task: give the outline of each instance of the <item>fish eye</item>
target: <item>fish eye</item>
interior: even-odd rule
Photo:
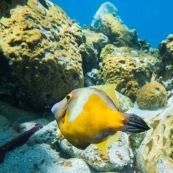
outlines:
[[[70,100],[72,97],[71,93],[70,95],[69,93],[66,97],[67,100]]]

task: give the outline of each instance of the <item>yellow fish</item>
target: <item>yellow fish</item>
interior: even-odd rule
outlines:
[[[84,149],[91,144],[98,144],[103,142],[106,145],[104,142],[112,136],[118,131],[123,131],[131,134],[145,131],[149,129],[148,125],[144,122],[144,120],[138,116],[134,114],[127,114],[119,112],[116,107],[113,100],[114,98],[110,96],[110,93],[115,93],[115,90],[108,92],[107,90],[109,87],[111,91],[113,86],[109,85],[99,89],[99,87],[91,87],[75,89],[71,93],[67,94],[65,98],[61,101],[57,103],[53,106],[51,110],[55,117],[59,126],[60,130],[63,135],[71,144],[80,149]],[[107,144],[106,150],[108,146]]]

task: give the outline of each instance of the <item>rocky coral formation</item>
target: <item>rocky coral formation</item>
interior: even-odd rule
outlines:
[[[170,34],[167,38],[167,39],[162,41],[160,44],[158,50],[159,48],[159,53],[164,65],[164,69],[161,74],[160,79],[159,77],[158,82],[162,83],[167,90],[168,91],[168,95],[169,97],[173,94],[171,94],[173,91],[173,77],[172,79],[173,73],[173,34]]]
[[[150,173],[155,172],[166,173],[170,172],[169,173],[173,172],[173,167],[172,165],[173,161],[173,157],[172,153],[173,149],[172,140],[172,133],[173,113],[173,97],[171,97],[168,101],[168,105],[166,109],[161,113],[154,118],[150,120],[150,122],[151,130],[148,131],[146,136],[140,146],[136,149],[137,155],[136,159],[139,170],[139,172],[143,173],[145,172]]]
[[[111,44],[113,44],[118,47],[124,46],[136,48],[148,51],[150,47],[150,45],[143,40],[139,39],[138,38],[137,31],[134,29],[129,30],[126,25],[124,25],[119,15],[118,14],[118,10],[112,3],[106,2],[102,4],[94,16],[94,18],[91,24],[92,29],[98,32],[101,32],[106,35],[109,39]]]
[[[106,35],[109,39],[111,43],[118,47],[125,46],[137,48],[141,47],[140,46],[138,43],[137,37],[137,33],[135,29],[130,30],[124,25],[123,24],[121,20],[118,20],[120,19],[112,14],[108,13],[106,14],[104,14],[101,18],[101,24],[99,28],[99,31]]]
[[[75,88],[82,87],[84,82],[83,82],[82,59],[81,55],[78,51],[78,48],[85,39],[81,29],[77,24],[72,22],[61,8],[48,1],[42,0],[29,0],[17,5],[17,3],[22,1],[15,1],[16,3],[10,1],[10,4],[15,8],[9,10],[10,16],[8,19],[4,9],[1,14],[3,16],[0,21],[0,77],[0,85],[10,88],[8,95],[3,96],[2,99],[15,100],[14,102],[25,103],[28,107],[32,106],[33,108],[38,110],[48,108],[56,101]],[[4,6],[4,1],[0,1],[0,6]]]
[[[93,18],[94,18],[91,24],[92,27],[96,29],[100,27],[101,23],[101,17],[105,14],[110,13],[116,15],[118,15],[118,9],[114,6],[115,5],[109,2],[106,2],[102,4],[96,13]]]
[[[107,37],[103,34],[101,33],[97,33],[88,29],[84,29],[82,30],[86,38],[86,43],[81,44],[79,48],[79,51],[82,56],[82,64],[84,75],[88,72],[90,72],[92,69],[97,68],[98,64],[98,61],[101,50],[109,41]]]
[[[167,39],[162,41],[159,46],[159,52],[162,57],[164,60],[173,61],[173,34],[170,34],[167,38]]]
[[[107,44],[103,49],[101,53],[100,58],[101,63],[99,64],[100,66],[98,77],[99,82],[102,83],[113,83],[117,85],[116,90],[134,100],[135,100],[138,90],[138,89],[151,80],[153,74],[158,73],[162,68],[162,64],[160,60],[150,55],[138,50],[126,47],[124,47],[118,48],[111,44]]]
[[[142,109],[156,109],[161,107],[165,105],[166,105],[167,99],[167,93],[165,88],[164,87],[164,86],[157,82],[152,82],[144,85],[140,90],[137,96],[137,100],[138,106]]]

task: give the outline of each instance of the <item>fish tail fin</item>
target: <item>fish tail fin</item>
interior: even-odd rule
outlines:
[[[142,118],[132,113],[128,113],[127,115],[126,113],[127,117],[126,120],[125,120],[123,128],[120,130],[123,131],[129,134],[134,134],[146,131],[150,129],[150,128]]]
[[[114,142],[119,140],[120,138],[120,133],[122,132],[117,132],[112,136],[107,138],[107,139],[100,143],[96,144],[94,144],[95,146],[99,148],[102,152],[102,153],[106,155],[107,153],[108,147]]]

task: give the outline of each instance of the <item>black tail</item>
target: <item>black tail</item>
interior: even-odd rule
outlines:
[[[143,132],[149,130],[150,128],[142,118],[134,114],[130,113],[127,114],[128,117],[122,130],[123,131],[127,133],[132,134]]]

